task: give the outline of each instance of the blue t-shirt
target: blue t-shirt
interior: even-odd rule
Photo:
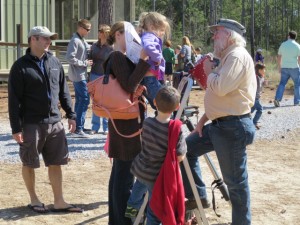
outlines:
[[[288,40],[282,43],[278,51],[278,55],[280,55],[282,56],[281,61],[281,68],[297,68],[299,67],[298,62],[298,58],[300,55],[300,46],[295,40],[289,39]]]

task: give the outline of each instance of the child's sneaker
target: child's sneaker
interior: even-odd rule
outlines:
[[[127,206],[125,213],[125,217],[130,218],[134,218],[136,217],[138,213],[138,209],[136,209],[130,206]]]

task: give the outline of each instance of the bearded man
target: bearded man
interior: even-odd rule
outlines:
[[[255,100],[255,95],[257,86],[253,60],[245,48],[246,42],[243,36],[246,31],[244,27],[236,21],[227,19],[220,19],[216,25],[209,27],[213,34],[214,46],[214,57],[220,58],[220,64],[217,68],[213,70],[213,63],[209,60],[204,61],[204,73],[208,74],[207,87],[204,99],[205,112],[198,123],[195,130],[186,138],[187,148],[187,158],[193,175],[203,208],[207,208],[211,205],[207,199],[206,188],[201,176],[201,172],[199,164],[198,157],[204,154],[214,150],[217,156],[224,181],[228,188],[232,205],[232,225],[247,225],[251,224],[250,198],[250,192],[248,182],[246,146],[253,142],[255,131],[250,112]],[[184,169],[182,166],[183,177],[185,186],[186,197],[189,203],[194,201],[192,191]]]

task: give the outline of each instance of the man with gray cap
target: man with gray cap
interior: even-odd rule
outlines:
[[[38,213],[47,213],[49,210],[38,197],[35,190],[35,173],[34,169],[40,167],[39,155],[42,154],[46,167],[48,167],[48,173],[54,196],[54,206],[53,211],[82,212],[82,209],[65,202],[62,191],[62,176],[61,165],[67,164],[68,160],[68,148],[63,125],[61,121],[61,114],[59,108],[59,102],[68,119],[70,133],[74,131],[76,126],[76,115],[72,110],[72,101],[70,95],[63,68],[58,59],[49,52],[49,47],[52,39],[56,39],[58,35],[49,31],[48,27],[36,26],[31,29],[28,35],[29,48],[26,50],[26,54],[20,58],[12,65],[9,76],[8,89],[8,96],[9,116],[13,138],[20,145],[19,152],[22,163],[22,175],[31,200],[28,206],[30,209]]]
[[[246,32],[244,27],[236,21],[227,19],[220,19],[216,25],[209,27],[213,34],[214,46],[214,56],[220,59],[220,64],[217,68],[213,69],[213,63],[209,60],[204,61],[204,68],[205,74],[209,74],[207,81],[207,87],[204,100],[205,112],[198,123],[195,130],[186,138],[187,148],[187,157],[201,200],[203,207],[206,208],[211,206],[207,199],[206,188],[201,176],[201,172],[199,164],[198,157],[211,151],[215,150],[223,177],[229,191],[232,205],[232,225],[247,225],[251,224],[250,200],[250,194],[248,182],[246,146],[253,142],[255,131],[250,112],[255,100],[256,86],[256,78],[254,68],[253,60],[245,48],[246,42],[243,36]],[[192,191],[183,168],[182,170],[187,200],[187,209],[195,207]],[[210,119],[211,123],[207,123]]]

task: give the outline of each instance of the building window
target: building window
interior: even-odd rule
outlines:
[[[76,27],[76,23],[78,19],[78,5],[79,1],[69,0],[60,1],[62,0],[56,0],[55,5],[55,29],[58,33],[59,35],[59,39],[69,39],[72,37],[72,33],[75,31]]]
[[[59,39],[67,40],[71,38],[73,33],[76,31],[77,25],[77,21],[82,18],[98,21],[98,1],[94,0],[55,0],[55,29],[59,35]],[[91,32],[90,35],[97,36],[97,28],[95,33]],[[97,22],[95,26],[97,27]]]

